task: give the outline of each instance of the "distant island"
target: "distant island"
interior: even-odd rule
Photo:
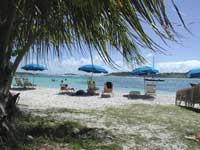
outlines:
[[[33,75],[33,72],[16,72],[15,75],[20,76],[29,75]]]
[[[154,75],[154,77],[165,78],[186,78],[186,77],[185,73],[162,73]],[[131,72],[113,72],[115,73],[111,73],[106,76],[133,76]],[[150,75],[149,77],[151,77]]]
[[[162,78],[186,78],[186,74],[184,73],[176,73],[172,72],[170,73],[162,73],[154,75],[153,77]],[[28,73],[30,72],[17,72],[16,75],[21,76],[28,75],[32,75],[47,76],[58,76],[56,75],[47,74],[35,73],[33,74],[32,72]],[[106,75],[107,76],[129,76],[133,77],[134,75],[133,76],[131,72],[114,72]],[[62,75],[57,75],[60,76],[75,76],[79,74],[70,73],[66,73]],[[146,77],[150,77],[152,76],[148,76]]]
[[[33,72],[32,71],[28,72],[16,72],[15,75],[20,76],[36,75],[43,76],[75,76],[79,74],[72,73],[58,74],[49,74],[37,72]]]
[[[70,73],[66,73],[63,75],[70,76],[76,76],[78,74]]]

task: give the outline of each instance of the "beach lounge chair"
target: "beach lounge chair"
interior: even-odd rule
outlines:
[[[21,80],[20,78],[15,78],[15,82],[16,82],[15,86],[18,87],[23,88],[24,86],[24,85]]]
[[[145,90],[145,95],[155,96],[156,94],[156,85],[152,84],[147,84]]]
[[[28,78],[23,78],[24,87],[30,89],[35,88],[36,85],[31,83]]]
[[[87,94],[92,96],[93,95],[99,95],[99,93],[95,92],[100,89],[96,87],[96,84],[94,80],[90,80],[89,79],[88,84]]]
[[[127,97],[129,99],[138,99],[149,100],[153,100],[154,98],[154,96],[143,94],[145,95],[141,95],[140,91],[130,91],[128,94],[124,94],[123,97]]]
[[[132,99],[139,96],[140,95],[141,95],[140,91],[131,91],[126,95],[123,96],[125,97],[129,97],[127,98]]]
[[[113,96],[113,86],[112,82],[106,82],[104,85],[104,89],[101,95],[102,98],[105,98]]]
[[[65,84],[63,80],[61,80],[60,89],[60,94],[70,94],[75,93],[75,89],[68,86],[68,84]]]
[[[67,85],[69,84],[60,84],[60,94],[71,94],[75,92],[75,89],[73,88],[71,88]]]

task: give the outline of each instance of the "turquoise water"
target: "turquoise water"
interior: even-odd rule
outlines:
[[[127,77],[107,76],[94,76],[93,78],[96,82],[97,87],[99,87],[101,91],[103,88],[103,86],[106,81],[110,81],[113,82],[114,87],[114,91],[118,92],[119,93],[127,93],[132,90],[137,90],[143,92],[144,92],[144,79],[141,77]],[[55,88],[59,89],[60,81],[63,80],[71,87],[73,87],[76,89],[82,89],[86,90],[87,88],[87,81],[89,78],[89,76],[52,76],[36,75],[34,78],[34,83],[42,87]],[[190,83],[200,83],[200,79],[179,78],[164,78],[165,82],[154,82],[157,86],[157,93],[166,94],[175,94],[175,92],[179,89],[187,87],[190,87]],[[28,77],[33,83],[33,76],[25,76]],[[52,82],[52,79],[55,79],[55,82]],[[150,83],[152,82],[147,82]]]

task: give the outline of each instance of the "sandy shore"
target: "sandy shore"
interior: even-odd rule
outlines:
[[[59,90],[55,89],[38,87],[34,90],[19,91],[21,92],[20,97],[19,104],[23,106],[23,105],[26,106],[31,109],[40,109],[55,108],[59,108],[80,109],[104,109],[105,107],[114,106],[118,106],[136,103],[157,104],[166,105],[170,104],[174,104],[175,98],[174,96],[170,95],[157,95],[155,99],[153,100],[146,100],[138,99],[136,100],[127,98],[122,96],[122,94],[114,93],[114,96],[110,98],[102,98],[99,96],[91,96],[83,97],[73,96],[63,95],[59,95]]]

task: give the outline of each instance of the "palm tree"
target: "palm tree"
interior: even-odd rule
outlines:
[[[0,126],[5,123],[7,111],[6,105],[10,100],[9,91],[13,77],[20,62],[30,51],[32,49],[42,58],[48,55],[50,48],[53,48],[55,54],[59,56],[62,52],[59,46],[67,46],[69,51],[75,50],[71,48],[75,45],[81,46],[83,44],[89,45],[90,50],[96,50],[101,57],[106,63],[113,64],[113,62],[106,47],[111,46],[121,53],[124,58],[128,61],[135,60],[137,63],[144,62],[144,58],[142,57],[138,48],[140,46],[148,48],[155,52],[162,48],[143,30],[143,23],[148,24],[155,33],[163,40],[174,40],[175,30],[166,13],[164,0],[80,0],[2,0],[0,6],[0,107]],[[175,8],[182,24],[185,25],[177,7],[174,2],[174,0],[171,0],[172,4]]]

